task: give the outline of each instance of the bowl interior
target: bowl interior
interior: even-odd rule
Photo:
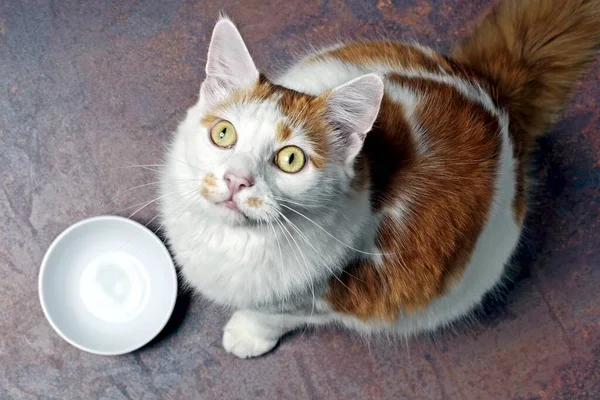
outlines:
[[[177,280],[173,263],[167,250],[154,234],[138,223],[121,217],[97,217],[75,224],[56,239],[46,254],[40,274],[40,299],[46,315],[53,327],[65,340],[84,350],[99,354],[123,354],[139,348],[154,338],[164,326],[172,313],[177,292]]]

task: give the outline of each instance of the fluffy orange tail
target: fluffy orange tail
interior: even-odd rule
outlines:
[[[525,139],[531,139],[544,133],[555,120],[568,99],[571,87],[600,47],[600,0],[502,0],[495,10],[482,21],[471,36],[456,46],[452,54],[455,59],[477,71],[493,83],[508,107],[513,133]]]

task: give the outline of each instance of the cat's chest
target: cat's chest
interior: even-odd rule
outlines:
[[[183,264],[183,268],[189,267],[197,269],[212,269],[209,265],[219,266],[214,270],[251,263],[263,264],[268,257],[270,244],[268,238],[258,234],[251,235],[238,233],[233,230],[205,227],[201,227],[193,231],[182,230],[171,233],[176,254]]]
[[[170,232],[176,259],[181,266],[184,277],[190,284],[212,300],[225,305],[244,306],[263,304],[279,301],[279,299],[307,289],[307,285],[312,285],[319,280],[325,280],[334,270],[343,267],[347,253],[345,248],[327,235],[310,234],[304,235],[292,235],[291,228],[284,234],[276,235],[279,231],[262,232],[254,235],[241,234],[233,232],[204,229],[196,229],[194,234],[179,232]]]

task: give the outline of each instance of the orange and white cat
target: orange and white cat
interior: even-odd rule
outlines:
[[[451,57],[422,46],[384,41],[351,43],[327,48],[303,59],[283,75],[271,81],[259,73],[236,27],[226,18],[221,19],[214,29],[198,103],[189,109],[170,146],[162,176],[161,214],[168,238],[186,281],[208,299],[236,310],[223,331],[223,348],[241,358],[258,356],[272,349],[282,335],[301,326],[337,323],[365,333],[394,332],[405,335],[437,329],[468,315],[498,283],[519,240],[527,207],[528,159],[536,138],[549,128],[568,99],[569,91],[600,45],[600,0],[504,0],[481,23],[470,38],[456,46]]]

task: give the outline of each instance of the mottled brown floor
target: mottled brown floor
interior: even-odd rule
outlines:
[[[307,42],[323,43],[338,38],[387,36],[400,39],[416,39],[443,50],[469,31],[479,15],[491,5],[490,0],[268,1],[253,0],[189,1],[32,1],[0,0],[0,398],[114,399],[221,398],[333,399],[340,398],[525,399],[533,398],[600,399],[600,223],[600,112],[596,106],[600,93],[600,63],[596,63],[580,84],[562,122],[540,143],[541,178],[535,212],[528,217],[529,242],[518,261],[527,268],[504,306],[461,335],[443,334],[432,340],[423,338],[404,343],[374,342],[368,345],[341,332],[327,331],[291,336],[274,354],[252,361],[240,361],[225,353],[220,346],[221,328],[228,316],[204,301],[192,301],[179,328],[156,343],[136,353],[119,357],[94,356],[75,349],[58,337],[43,317],[37,294],[37,272],[45,250],[55,236],[72,223],[86,217],[105,213],[129,215],[124,208],[152,198],[152,190],[135,190],[112,201],[108,200],[119,191],[156,180],[151,171],[124,167],[127,163],[154,164],[184,111],[197,97],[210,32],[218,12],[225,9],[239,24],[260,67],[270,72],[303,51]],[[154,216],[155,208],[137,216],[146,221]]]

